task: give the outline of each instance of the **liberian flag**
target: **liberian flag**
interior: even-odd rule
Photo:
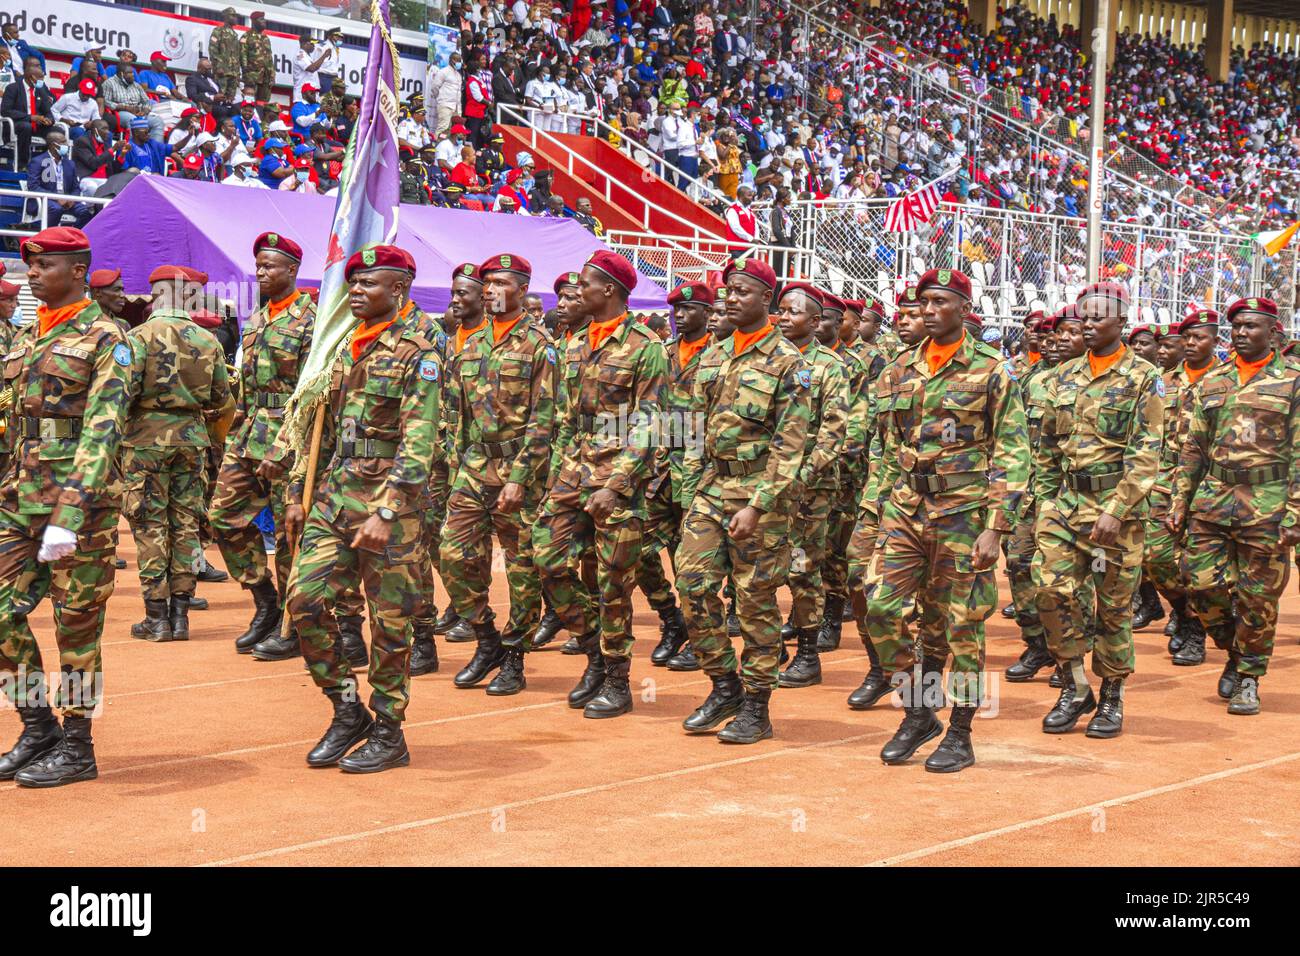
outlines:
[[[377,245],[392,243],[396,237],[399,206],[399,169],[396,130],[398,119],[398,57],[391,36],[390,0],[371,0],[370,15],[372,26],[360,109],[343,161],[310,351],[286,410],[284,425],[292,448],[304,448],[313,411],[327,390],[334,361],[357,324],[349,308],[344,271],[348,259],[357,251]]]
[[[936,180],[928,184],[901,196],[891,204],[886,214],[885,227],[888,232],[906,232],[911,231],[929,222],[940,204],[944,189],[942,180]]]

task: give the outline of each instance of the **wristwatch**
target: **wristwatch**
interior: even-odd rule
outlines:
[[[379,507],[376,513],[383,521],[393,521],[396,517],[395,513],[392,509],[385,507]]]

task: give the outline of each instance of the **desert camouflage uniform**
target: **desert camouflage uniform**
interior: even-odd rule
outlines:
[[[1189,590],[1189,605],[1218,647],[1232,651],[1240,675],[1263,676],[1271,656],[1278,616],[1278,603],[1289,574],[1289,554],[1278,542],[1280,528],[1295,526],[1300,516],[1300,369],[1275,352],[1269,362],[1242,386],[1234,363],[1222,364],[1206,374],[1191,393],[1180,460],[1175,480],[1174,501],[1185,505],[1187,536],[1181,564]]]
[[[409,697],[410,622],[423,597],[426,534],[423,515],[429,504],[429,475],[437,438],[441,373],[437,345],[427,337],[425,328],[408,314],[400,316],[354,359],[347,346],[333,365],[319,475],[289,589],[288,611],[301,638],[303,654],[315,683],[327,693],[345,693],[355,685],[352,670],[335,640],[334,611],[339,595],[356,592],[364,584],[372,641],[368,676],[373,711],[401,722]],[[394,512],[390,540],[382,553],[351,548],[351,540],[369,517],[386,508]],[[299,463],[290,478],[288,502],[302,505],[306,467]]]
[[[138,550],[137,561],[144,599],[163,600],[174,594],[192,594],[202,565],[199,526],[204,507],[207,450],[210,443],[206,416],[219,414],[231,400],[223,350],[214,335],[194,323],[186,311],[157,311],[127,335],[134,354],[137,396],[123,442],[123,469],[128,485],[124,508],[130,516]]]
[[[1092,661],[1094,673],[1103,678],[1124,678],[1133,671],[1135,661],[1131,624],[1131,603],[1141,569],[1148,494],[1155,482],[1164,414],[1164,384],[1157,369],[1125,347],[1125,355],[1094,379],[1087,354],[1064,363],[1048,374],[1040,444],[1035,456],[1032,492],[1038,502],[1037,547],[1032,566],[1039,615],[1047,633],[1049,649],[1059,664],[1081,659],[1090,648],[1080,594],[1090,580],[1095,591],[1097,634]],[[1088,540],[1094,524],[1104,511],[1122,522],[1115,544],[1104,549]]]
[[[693,389],[693,410],[705,423],[704,441],[688,447],[684,461],[685,481],[681,499],[686,514],[676,558],[677,584],[694,649],[706,674],[717,676],[736,672],[738,662],[727,632],[719,589],[727,577],[734,583],[743,647],[740,673],[747,693],[775,689],[778,679],[781,621],[775,593],[788,579],[791,554],[792,485],[797,481],[811,416],[810,394],[812,374],[799,351],[774,329],[736,357],[734,337],[702,353]],[[733,541],[726,530],[734,515],[749,505],[762,513],[749,540]]]
[[[90,717],[97,706],[101,664],[100,641],[108,601],[114,586],[117,525],[123,486],[117,453],[133,396],[132,351],[122,331],[92,302],[43,336],[36,324],[17,333],[3,364],[4,385],[14,389],[15,401],[6,418],[12,456],[0,486],[0,670],[15,677],[5,685],[12,701],[20,688],[28,696],[44,678],[42,655],[27,620],[29,612],[50,592],[63,682],[53,703],[67,715]],[[77,549],[54,565],[36,560],[47,523],[78,533]]]
[[[235,100],[238,90],[241,71],[241,45],[239,35],[232,27],[222,24],[214,29],[209,37],[208,56],[211,61],[213,73],[220,87],[221,92],[231,101]]]

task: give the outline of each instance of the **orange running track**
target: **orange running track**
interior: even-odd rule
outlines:
[[[823,658],[824,684],[773,695],[774,740],[737,748],[682,733],[678,724],[704,697],[710,684],[701,672],[677,674],[648,665],[659,622],[638,593],[633,687],[641,689],[632,714],[615,720],[588,721],[564,702],[584,660],[558,653],[565,636],[528,658],[528,688],[515,698],[495,698],[450,683],[474,645],[439,642],[441,671],[414,681],[406,731],[412,766],[362,778],[306,767],[303,758],[327,725],[331,710],[298,661],[262,664],[233,651],[252,609],[235,583],[200,586],[212,609],[191,614],[190,642],[156,645],[130,638],[127,627],[142,616],[132,540],[124,531],[120,571],[104,637],[106,711],[95,727],[100,780],[53,790],[31,791],[0,783],[7,859],[55,865],[622,865],[1294,865],[1300,861],[1300,744],[1297,739],[1300,603],[1293,581],[1283,602],[1277,651],[1261,690],[1263,715],[1230,717],[1214,691],[1223,657],[1213,649],[1203,667],[1172,667],[1159,624],[1138,634],[1138,669],[1128,688],[1124,736],[1109,740],[1042,734],[1038,722],[1056,698],[1043,673],[1033,684],[998,683],[998,714],[975,722],[976,766],[954,776],[929,775],[921,767],[933,741],[906,767],[885,767],[877,756],[902,714],[884,702],[868,713],[851,712],[843,703],[868,666],[852,623],[840,650]],[[999,674],[1022,649],[1013,623],[996,614],[989,624],[988,671]],[[48,666],[56,659],[48,602],[31,618]],[[9,711],[0,720],[4,748],[18,735],[18,719]],[[497,575],[492,598],[500,620],[506,609],[504,574]]]

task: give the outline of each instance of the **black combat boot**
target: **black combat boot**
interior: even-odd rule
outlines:
[[[820,684],[822,680],[819,654],[817,648],[819,630],[814,627],[799,630],[797,650],[792,662],[787,669],[779,674],[778,681],[780,687],[804,687]]]
[[[1177,652],[1182,643],[1182,625],[1183,617],[1187,614],[1185,597],[1170,598],[1170,613],[1164,629],[1164,635],[1170,639],[1167,648],[1171,655]]]
[[[702,665],[695,653],[691,643],[687,642],[680,651],[666,662],[666,669],[677,672],[699,671]]]
[[[562,623],[557,613],[548,606],[531,638],[531,648],[536,650],[552,642],[563,628]]]
[[[765,689],[745,693],[738,716],[728,723],[716,736],[720,742],[731,744],[751,744],[773,737],[773,729],[769,715],[769,703],[772,691]]]
[[[433,635],[434,625],[432,621],[414,621],[412,627],[413,637],[409,668],[410,677],[414,677],[437,672],[439,667],[438,653]]]
[[[1062,667],[1058,663],[1054,668],[1051,676],[1049,679],[1049,687],[1056,689],[1064,688],[1064,680]]]
[[[587,718],[599,719],[616,717],[630,712],[633,708],[629,677],[631,662],[629,658],[619,657],[605,657],[604,662],[605,677],[599,691],[585,706],[583,716]]]
[[[844,608],[844,599],[840,596],[828,596],[825,600],[824,615],[819,629],[816,648],[819,653],[827,653],[838,649],[841,640],[842,628],[842,616]]]
[[[1062,680],[1062,689],[1056,704],[1043,718],[1042,729],[1045,734],[1063,734],[1071,731],[1082,716],[1096,709],[1097,703],[1083,667],[1082,659],[1075,659],[1060,666],[1059,670]],[[1082,680],[1082,687],[1076,682]]]
[[[454,611],[453,607],[449,605],[440,617],[435,621],[433,634],[438,635],[445,635],[460,619],[459,615]]]
[[[1227,661],[1219,679],[1217,689],[1218,696],[1223,699],[1230,700],[1236,692],[1241,676],[1238,671],[1239,654],[1231,648],[1228,652]]]
[[[709,675],[713,685],[710,693],[700,707],[684,720],[683,727],[688,733],[697,734],[705,733],[713,730],[725,720],[739,713],[744,699],[744,687],[735,671],[720,675]]]
[[[526,682],[524,664],[524,651],[522,645],[505,646],[500,670],[486,688],[486,693],[491,696],[511,696],[519,693],[527,687]]]
[[[264,640],[277,634],[281,623],[282,611],[278,593],[274,584],[269,578],[249,588],[255,604],[255,613],[246,631],[236,639],[235,646],[238,653],[243,654],[251,653],[253,647]]]
[[[337,615],[336,619],[339,635],[339,651],[353,669],[367,668],[369,662],[369,654],[362,633],[363,618],[358,615]],[[415,665],[413,656],[411,665]],[[415,676],[414,670],[411,676]]]
[[[54,749],[28,764],[16,773],[14,778],[19,786],[29,788],[50,788],[78,782],[96,779],[98,775],[91,733],[91,718],[67,715],[63,723],[63,739]]]
[[[169,622],[171,633],[171,641],[188,641],[189,631],[188,612],[191,606],[191,594],[174,594],[170,597],[169,608]]]
[[[145,599],[146,616],[143,620],[131,628],[131,636],[154,642],[166,642],[172,640],[171,626],[169,616],[169,603],[167,599]]]
[[[188,601],[188,609],[191,611],[201,611],[209,609],[209,602],[204,598],[191,595]]]
[[[574,709],[584,708],[600,691],[603,685],[605,676],[605,661],[600,648],[599,632],[595,631],[579,641],[580,651],[587,655],[587,665],[578,683],[568,695],[569,706]]]
[[[209,563],[204,556],[203,561],[203,566],[196,576],[199,582],[208,583],[221,583],[227,581],[229,577],[226,571],[220,570]]]
[[[681,609],[674,605],[668,608],[657,610],[661,620],[661,639],[651,653],[651,663],[656,666],[663,666],[678,653],[681,648],[687,641],[687,627]]]
[[[577,656],[585,653],[580,637],[576,636],[571,636],[561,648],[561,653],[568,656]]]
[[[466,643],[476,639],[477,635],[475,626],[463,618],[459,618],[444,634],[444,640],[449,643]]]
[[[1005,618],[1011,619],[1016,617],[1017,609],[1014,603],[1004,606],[1001,610],[1001,615]]]
[[[381,714],[377,714],[366,742],[354,751],[338,761],[338,768],[346,773],[373,773],[410,764],[410,756],[400,723]]]
[[[780,633],[780,638],[783,645],[796,638],[797,634],[797,629],[793,620],[793,610],[783,624]]]
[[[884,764],[893,765],[905,763],[923,744],[937,736],[943,731],[943,726],[934,713],[933,708],[921,704],[905,706],[905,715],[898,730],[893,737],[882,749],[880,755]]]
[[[12,749],[0,757],[0,781],[12,780],[17,772],[27,765],[53,751],[63,739],[63,732],[49,705],[19,707],[19,714],[24,728]]]
[[[333,707],[333,717],[324,735],[307,756],[307,764],[312,767],[330,767],[335,765],[350,749],[369,735],[372,728],[372,720],[366,707],[352,695],[346,695],[341,691],[326,691]]]
[[[1157,592],[1153,584],[1149,580],[1143,579],[1135,595],[1136,606],[1133,612],[1132,627],[1134,631],[1144,628],[1151,623],[1165,618],[1165,613]]]
[[[736,606],[734,600],[728,607],[726,618],[726,626],[728,635],[732,637],[739,636],[741,632],[739,619],[736,613]]]
[[[1054,665],[1054,659],[1047,649],[1045,635],[1039,634],[1028,639],[1026,648],[1017,662],[1008,667],[1003,674],[1008,682],[1027,682],[1033,679],[1039,670]]]
[[[1123,718],[1123,678],[1111,678],[1103,678],[1100,693],[1100,698],[1095,716],[1089,721],[1085,732],[1088,737],[1105,739],[1119,736],[1122,732]]]
[[[1204,663],[1206,654],[1205,645],[1207,635],[1204,627],[1198,616],[1190,612],[1185,615],[1183,622],[1183,644],[1172,657],[1172,663],[1181,666],[1195,666]]]
[[[847,702],[850,709],[857,710],[867,710],[893,690],[893,685],[884,672],[877,651],[869,639],[864,642],[870,662],[870,668],[862,683],[849,697]]]
[[[845,600],[841,603],[845,604],[841,615],[841,623],[853,623],[855,620],[854,612],[850,600]]]
[[[1242,674],[1239,679],[1237,686],[1227,708],[1229,714],[1238,715],[1257,715],[1260,711],[1260,701],[1258,687],[1260,677],[1253,675]]]
[[[936,773],[951,773],[958,772],[974,764],[975,760],[971,739],[971,723],[977,708],[972,706],[955,706],[951,709],[949,728],[939,746],[924,763],[925,770]]]
[[[493,619],[489,618],[483,622],[474,626],[477,638],[477,648],[469,663],[455,675],[453,682],[456,687],[464,689],[473,687],[481,682],[494,670],[500,666],[504,658],[504,651]],[[450,639],[450,631],[446,639]]]
[[[278,633],[256,644],[252,650],[252,656],[254,660],[263,661],[280,661],[289,660],[301,656],[301,647],[299,637],[296,630],[292,630],[287,637]]]

